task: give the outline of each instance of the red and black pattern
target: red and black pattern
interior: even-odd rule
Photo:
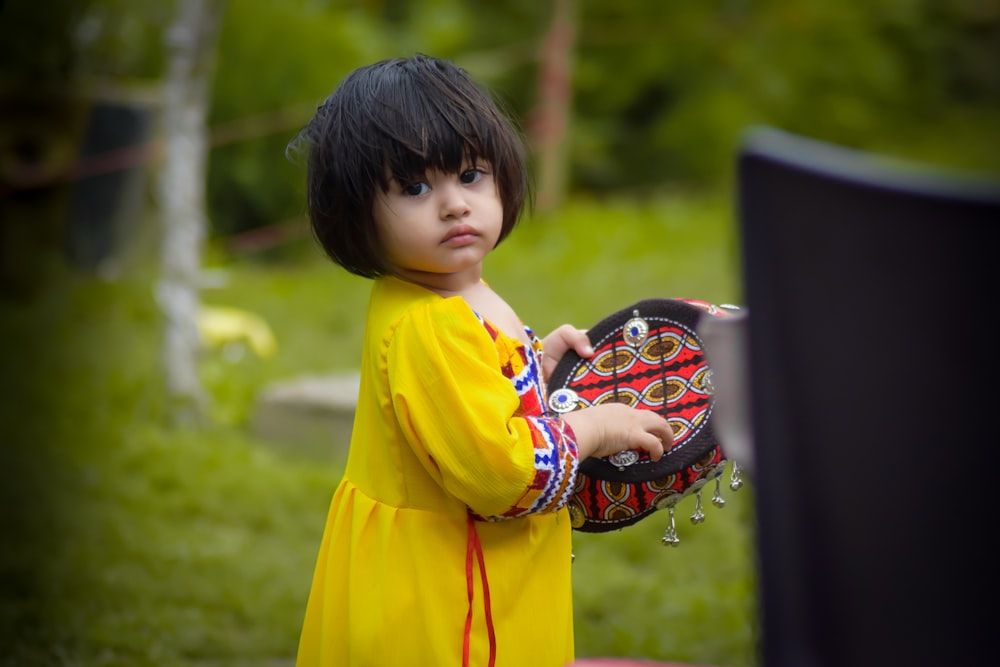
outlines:
[[[659,461],[652,461],[645,452],[630,450],[614,457],[588,459],[580,463],[575,490],[569,505],[574,529],[589,532],[603,532],[631,525],[657,510],[670,507],[722,473],[726,460],[712,429],[712,397],[711,370],[708,366],[696,328],[702,315],[725,316],[727,311],[707,302],[684,299],[651,299],[641,301],[602,320],[587,332],[596,354],[588,360],[569,352],[559,362],[549,381],[549,407],[556,412],[566,412],[608,402],[617,402],[660,413],[669,421],[674,433],[674,442]]]

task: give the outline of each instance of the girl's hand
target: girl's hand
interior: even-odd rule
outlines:
[[[575,432],[580,460],[592,456],[603,457],[630,449],[645,450],[654,461],[660,459],[673,442],[673,432],[666,419],[650,410],[639,410],[620,403],[605,403],[561,415]]]
[[[543,381],[547,384],[556,366],[566,352],[572,348],[580,357],[589,358],[595,354],[585,330],[578,329],[568,324],[564,324],[545,337],[542,342],[544,354],[542,364]]]

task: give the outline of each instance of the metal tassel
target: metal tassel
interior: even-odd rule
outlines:
[[[730,480],[730,488],[734,491],[738,490],[743,486],[742,472],[740,466],[734,462]]]
[[[721,483],[720,476],[715,477],[715,490],[711,501],[713,505],[719,508],[723,508],[725,506],[726,502],[721,493]]]
[[[705,521],[705,514],[703,510],[702,503],[701,491],[700,489],[695,493],[696,501],[694,511],[690,518],[691,523],[696,525]]]
[[[677,535],[675,524],[674,508],[670,507],[668,510],[669,518],[669,525],[661,539],[662,545],[676,547],[680,541]]]

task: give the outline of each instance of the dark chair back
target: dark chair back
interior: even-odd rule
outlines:
[[[1000,442],[1000,332],[995,325],[1000,283],[1000,200],[996,183],[933,172],[762,127],[747,134],[738,161],[738,207],[748,328],[749,375],[759,547],[763,667],[860,667],[969,665],[991,661],[999,559],[993,548],[998,503],[993,474]]]

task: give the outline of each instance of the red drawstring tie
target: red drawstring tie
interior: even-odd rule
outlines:
[[[473,554],[477,557],[483,589],[485,615],[490,644],[489,667],[494,667],[496,655],[496,644],[495,633],[492,620],[488,581],[486,575],[483,549],[476,530],[474,520],[470,514],[468,520],[468,530],[466,568],[467,591],[469,604],[465,627],[463,646],[463,667],[469,667],[469,659],[473,610],[474,585],[473,572]]]

